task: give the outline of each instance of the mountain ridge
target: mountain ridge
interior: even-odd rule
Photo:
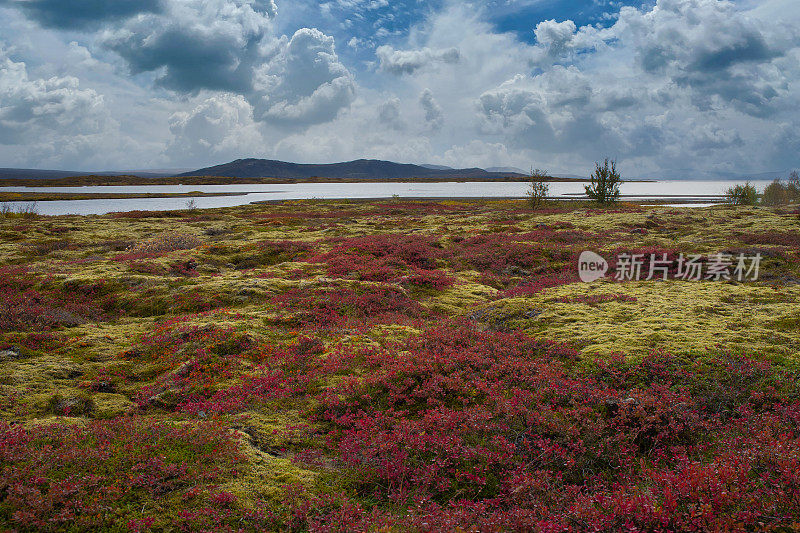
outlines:
[[[316,178],[345,179],[362,179],[367,180],[401,178],[487,178],[522,177],[522,174],[511,172],[491,172],[478,168],[450,169],[429,168],[429,166],[406,164],[374,159],[362,159],[346,162],[326,164],[303,164],[264,159],[247,158],[179,174],[178,177],[210,176],[240,178],[276,178],[293,179]]]

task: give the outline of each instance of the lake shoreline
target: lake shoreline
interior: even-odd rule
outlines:
[[[185,177],[143,178],[135,176],[95,176],[91,175],[65,178],[43,178],[39,179],[23,178],[0,178],[0,187],[66,187],[89,186],[139,186],[162,185],[251,185],[338,184],[409,183],[433,184],[438,183],[474,183],[485,182],[508,183],[526,183],[533,180],[529,177],[512,177],[490,178],[483,177],[467,178],[379,178],[371,179],[349,178],[326,178],[322,177],[306,178],[242,178],[207,176]],[[568,178],[548,177],[537,181],[552,183],[590,183],[590,178]],[[636,179],[623,181],[629,183],[653,183],[659,180]]]

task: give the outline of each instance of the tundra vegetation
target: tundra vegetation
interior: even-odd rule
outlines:
[[[394,202],[292,202],[225,209],[51,217],[15,214],[0,219],[0,528],[15,531],[506,531],[787,531],[800,529],[800,240],[798,207],[721,206],[689,210],[624,204],[549,203],[533,210],[526,201]],[[680,254],[762,254],[759,281],[578,281],[576,261],[585,249],[610,259],[620,253],[655,254],[675,263]]]

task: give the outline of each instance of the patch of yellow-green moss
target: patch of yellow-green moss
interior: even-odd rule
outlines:
[[[465,310],[490,300],[497,294],[497,290],[491,287],[477,283],[466,278],[460,280],[454,285],[435,294],[423,302],[425,306],[434,311],[440,312],[449,315],[456,315],[460,314]]]
[[[279,456],[283,449],[293,443],[292,428],[303,424],[296,411],[281,413],[263,413],[256,411],[249,411],[243,416],[242,428],[238,432],[239,439],[246,462],[242,472],[238,476],[221,487],[224,490],[233,493],[245,507],[253,508],[260,502],[280,504],[288,486],[302,486],[309,488],[313,486],[319,475],[317,471],[305,468],[291,461],[289,457]]]
[[[792,331],[783,331],[775,327],[777,321],[788,324],[797,317],[797,309],[800,304],[800,287],[777,289],[769,286],[705,282],[662,281],[650,282],[573,284],[549,289],[530,297],[500,300],[483,309],[481,319],[492,326],[523,330],[546,338],[577,346],[584,355],[606,355],[614,353],[641,354],[654,350],[673,352],[719,350],[732,350],[748,352],[757,355],[800,361],[800,338]],[[603,295],[620,295],[637,299],[633,301],[617,300],[594,304],[571,300]]]

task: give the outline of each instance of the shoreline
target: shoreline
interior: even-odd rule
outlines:
[[[40,179],[22,178],[0,178],[0,187],[68,187],[91,186],[200,185],[291,185],[295,184],[346,183],[481,183],[527,183],[532,181],[530,177],[465,178],[398,178],[394,179],[382,178],[369,179],[349,178],[272,178],[268,177],[250,178],[241,178],[206,176],[188,177],[142,178],[134,176],[99,176],[90,175],[65,178],[44,178]],[[560,178],[550,177],[539,181],[550,183],[590,183],[590,178]],[[659,180],[635,179],[623,181],[630,183],[654,183]]]

